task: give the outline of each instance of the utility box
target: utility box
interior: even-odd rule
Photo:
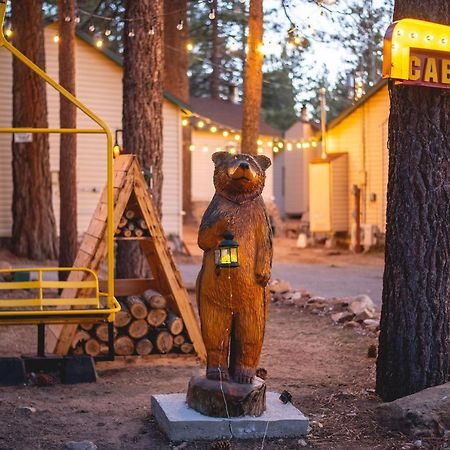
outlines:
[[[309,162],[309,193],[310,215],[310,228],[311,232],[322,232],[327,233],[348,232],[349,209],[348,166],[348,157],[347,153],[336,153],[328,155],[326,159],[318,158]]]

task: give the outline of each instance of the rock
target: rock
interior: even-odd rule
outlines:
[[[349,321],[344,324],[344,328],[349,329],[353,329],[361,327],[359,326],[361,325],[357,322],[353,320]]]
[[[405,434],[414,438],[421,437],[439,437],[443,436],[446,430],[450,429],[450,382],[442,385],[429,388],[419,392],[402,398],[389,403],[385,403],[379,406],[376,410],[377,417],[380,423],[384,426],[391,429],[400,431]]]
[[[270,292],[274,293],[278,293],[282,294],[292,290],[292,288],[289,282],[282,280],[273,280],[270,284]]]
[[[360,322],[362,322],[365,320],[372,319],[374,316],[374,310],[368,309],[366,309],[361,312],[362,313],[356,314],[355,319],[356,320]]]
[[[85,440],[83,441],[70,441],[65,443],[65,447],[63,447],[67,450],[97,450],[98,447],[91,441]]]
[[[173,447],[173,450],[181,450],[186,449],[188,444],[186,443],[188,442],[182,442],[182,443],[178,445],[175,447]]]
[[[299,439],[297,442],[298,445],[302,447],[306,447],[307,446],[307,442],[303,439]]]
[[[325,298],[321,297],[312,297],[307,301],[306,306],[307,308],[314,309],[322,310],[326,308],[328,304]]]
[[[375,306],[373,302],[368,295],[361,295],[356,297],[351,302],[349,306],[349,311],[350,311],[357,316],[358,314],[362,314],[365,310],[370,310],[373,314],[375,311]]]
[[[17,408],[17,412],[22,415],[28,417],[35,413],[36,413],[36,408],[29,406],[22,406]]]
[[[367,319],[363,321],[364,326],[369,330],[372,331],[377,331],[379,328],[380,323],[379,320],[373,319]]]
[[[296,300],[302,299],[303,297],[303,293],[299,291],[294,291],[293,293],[292,291],[291,299],[295,301]]]
[[[336,323],[343,323],[351,321],[354,317],[354,314],[350,312],[340,312],[331,315],[331,319]]]

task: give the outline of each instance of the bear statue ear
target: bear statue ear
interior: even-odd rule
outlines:
[[[229,153],[224,151],[219,151],[212,154],[212,160],[216,166],[222,162],[228,157]]]
[[[264,171],[272,165],[271,160],[267,156],[261,155],[255,155],[254,158],[258,164],[261,168]]]

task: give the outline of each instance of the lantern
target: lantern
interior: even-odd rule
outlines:
[[[220,242],[219,247],[215,252],[215,263],[217,267],[224,268],[230,268],[239,267],[238,254],[238,248],[239,246],[237,242],[233,240],[234,236],[232,232],[226,231],[224,234],[224,241]]]

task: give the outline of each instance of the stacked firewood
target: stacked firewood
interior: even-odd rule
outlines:
[[[129,209],[125,211],[125,212],[120,221],[115,233],[117,237],[124,237],[128,238],[133,237],[146,237],[150,236],[148,227],[145,219],[139,217],[133,209]]]
[[[116,315],[114,323],[114,354],[120,356],[177,353],[189,354],[194,352],[193,345],[190,341],[185,330],[183,320],[167,308],[166,298],[156,291],[148,290],[141,296],[129,296],[120,301],[122,309]],[[82,324],[79,329],[72,343],[73,354],[88,354],[92,356],[104,355],[108,353],[108,324],[102,323],[100,324]]]

